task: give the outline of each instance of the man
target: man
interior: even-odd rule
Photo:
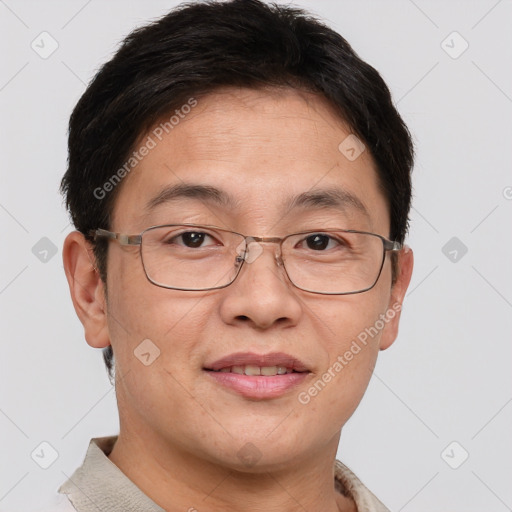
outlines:
[[[298,9],[248,0],[226,2],[198,2],[182,6],[161,19],[130,34],[113,59],[102,68],[79,101],[70,119],[69,166],[61,184],[75,228],[65,241],[63,259],[73,302],[90,345],[104,350],[106,364],[114,376],[120,417],[120,436],[92,440],[83,464],[60,489],[66,509],[82,511],[215,511],[234,510],[383,511],[388,510],[345,465],[335,459],[341,431],[364,395],[380,350],[388,348],[396,338],[401,307],[413,268],[412,252],[404,246],[411,196],[412,143],[380,74],[358,57],[342,37]]]

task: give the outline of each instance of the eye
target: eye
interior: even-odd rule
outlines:
[[[323,251],[326,249],[331,249],[338,246],[342,245],[339,240],[337,240],[330,236],[326,234],[317,233],[311,235],[304,239],[301,243],[306,244],[306,248],[316,251]]]
[[[182,245],[189,248],[199,248],[206,245],[215,245],[215,239],[210,235],[204,232],[194,231],[187,231],[166,240],[166,244],[173,244]],[[210,241],[212,242],[209,244],[204,242]]]

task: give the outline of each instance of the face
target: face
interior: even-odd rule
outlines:
[[[335,450],[341,429],[362,399],[380,349],[387,348],[396,337],[401,302],[410,277],[411,257],[402,251],[397,283],[392,287],[390,256],[386,257],[380,278],[372,290],[352,295],[317,295],[294,288],[276,259],[277,244],[261,244],[261,254],[250,263],[245,263],[236,280],[226,288],[201,292],[179,291],[154,286],[145,276],[138,247],[109,244],[106,312],[84,320],[88,342],[95,346],[113,345],[116,363],[116,384],[122,424],[186,454],[228,467],[248,470],[247,460],[259,460],[253,471],[279,467]],[[123,182],[115,206],[111,231],[134,235],[153,225],[184,223],[213,225],[248,235],[275,238],[310,229],[347,228],[388,236],[390,223],[387,203],[379,188],[375,166],[367,150],[354,160],[346,157],[338,147],[351,132],[319,97],[291,90],[225,90],[205,97],[160,140],[153,135],[156,144]],[[231,201],[225,204],[203,194],[163,198],[162,190],[180,184],[214,187]],[[306,203],[290,208],[292,199],[303,194],[337,189],[345,199],[339,205]],[[232,366],[246,365],[264,367],[282,366],[299,370],[291,374],[270,376],[238,376]],[[99,282],[94,297],[100,302],[102,290]],[[145,365],[135,354],[145,353]]]

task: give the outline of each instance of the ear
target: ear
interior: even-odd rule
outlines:
[[[391,289],[390,299],[386,313],[387,322],[381,337],[379,346],[381,351],[389,348],[395,340],[398,334],[399,322],[404,298],[411,279],[414,259],[412,250],[407,245],[399,252],[398,259],[398,274],[395,282]]]
[[[103,348],[110,345],[110,339],[107,325],[105,291],[103,282],[95,265],[95,260],[91,245],[80,232],[74,231],[66,237],[63,249],[63,262],[72,300],[76,313],[84,327],[86,341],[91,346],[97,348]]]

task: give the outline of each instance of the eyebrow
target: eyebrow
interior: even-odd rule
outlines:
[[[206,201],[227,208],[234,208],[236,201],[227,193],[215,187],[214,186],[182,183],[166,187],[146,203],[145,210],[149,211],[162,204],[185,198],[196,199]]]
[[[369,218],[369,212],[361,200],[357,196],[346,190],[332,187],[333,188],[311,190],[288,200],[286,204],[286,209],[291,210],[299,208],[302,209],[324,208],[329,209],[337,209],[346,212],[347,208],[355,209]]]
[[[337,209],[345,212],[352,208],[369,217],[368,211],[361,200],[349,191],[335,187],[311,190],[287,199],[284,203],[283,210],[288,211],[296,209],[314,209],[318,208]],[[166,187],[146,203],[145,210],[149,212],[162,204],[185,198],[201,200],[232,210],[236,208],[239,202],[225,191],[210,185],[180,183]]]

